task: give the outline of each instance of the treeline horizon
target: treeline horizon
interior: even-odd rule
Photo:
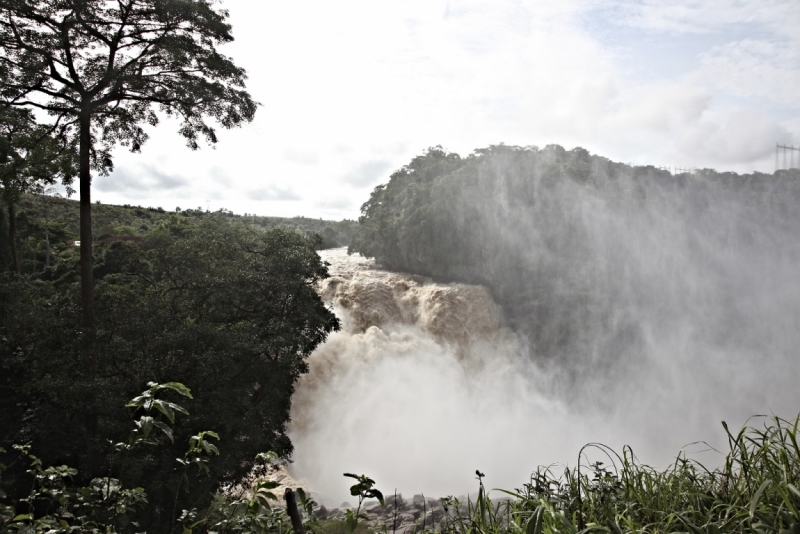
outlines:
[[[320,235],[314,247],[319,249],[334,248],[348,245],[357,222],[352,220],[327,220],[301,216],[291,217],[277,217],[248,214],[239,215],[225,209],[210,211],[199,208],[168,211],[161,208],[145,207],[128,204],[119,205],[96,202],[94,206],[93,228],[93,241],[98,242],[130,239],[137,241],[142,239],[160,224],[174,215],[188,220],[199,221],[214,217],[223,217],[261,231],[276,229],[294,232],[310,238]],[[12,264],[10,239],[17,239],[16,245],[22,262],[21,272],[30,272],[43,269],[47,261],[47,241],[51,242],[52,254],[64,252],[64,248],[79,240],[79,219],[78,201],[58,196],[30,193],[21,195],[16,205],[14,236],[11,235],[7,206],[0,207],[0,262]]]
[[[569,151],[555,144],[543,148],[495,145],[473,151],[466,158],[437,146],[416,157],[375,188],[365,205],[349,250],[373,258],[385,268],[431,277],[438,281],[486,285],[504,312],[507,322],[525,341],[529,354],[562,376],[563,391],[573,391],[576,385],[601,388],[598,376],[626,376],[653,359],[654,352],[676,344],[676,350],[699,358],[711,349],[750,362],[765,345],[783,356],[792,352],[789,340],[775,347],[772,340],[788,337],[777,326],[793,308],[788,304],[761,310],[762,295],[786,296],[786,289],[794,287],[792,262],[800,259],[800,169],[743,174],[706,169],[676,175],[653,166],[631,166],[576,148]],[[598,398],[615,398],[597,391]]]

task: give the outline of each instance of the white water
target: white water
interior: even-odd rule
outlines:
[[[491,487],[519,488],[538,465],[557,462],[575,465],[579,448],[588,441],[602,441],[616,447],[629,442],[648,457],[667,462],[688,439],[677,427],[653,434],[651,424],[643,434],[635,430],[646,421],[649,400],[615,414],[574,412],[561,400],[545,397],[550,377],[531,362],[513,332],[501,326],[500,311],[485,288],[460,284],[442,285],[417,277],[375,269],[371,261],[337,248],[320,254],[330,264],[331,278],[324,281],[319,293],[343,321],[343,330],[334,334],[310,356],[310,372],[300,380],[293,402],[290,436],[296,448],[291,473],[336,506],[349,498],[344,472],[364,473],[375,479],[380,489],[440,496],[474,491],[476,468],[484,472]]]

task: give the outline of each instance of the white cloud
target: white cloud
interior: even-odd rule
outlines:
[[[701,76],[709,86],[718,88],[728,93],[745,97],[758,97],[773,101],[778,104],[798,108],[797,92],[800,87],[800,41],[794,42],[786,41],[782,42],[746,39],[716,47],[701,55],[703,67]]]
[[[108,176],[96,177],[93,181],[93,185],[96,190],[102,192],[121,193],[136,198],[145,198],[154,191],[169,191],[186,188],[191,185],[191,181],[183,176],[164,172],[160,170],[155,166],[150,164],[143,164],[136,169],[126,166],[118,167]]]
[[[757,109],[740,110],[730,116],[723,122],[708,120],[699,121],[683,131],[678,143],[683,152],[700,160],[724,163],[737,163],[755,161],[770,157],[774,154],[776,141],[787,135],[785,131],[776,121]]]
[[[387,161],[375,160],[371,160],[362,163],[347,173],[342,177],[342,181],[356,187],[364,187],[373,186],[380,182],[386,182],[391,168],[391,163]]]
[[[619,131],[628,131],[640,129],[667,133],[695,122],[700,119],[711,103],[712,96],[708,91],[683,84],[662,84],[654,86],[645,86],[628,91],[624,98],[616,103],[616,110],[607,117],[610,126]]]
[[[272,201],[292,201],[302,199],[299,195],[289,188],[282,188],[270,183],[269,186],[250,191],[248,195],[252,200],[261,201],[267,200]]]
[[[293,148],[289,148],[284,151],[284,158],[289,161],[295,164],[312,166],[317,165],[320,161],[320,156],[315,150],[306,150]]]
[[[610,2],[622,8],[626,15],[622,20],[626,24],[651,30],[676,33],[702,33],[721,32],[732,26],[757,25],[786,37],[794,37],[800,24],[800,4],[793,0],[647,0],[638,1],[622,1]]]
[[[431,146],[438,145],[463,154],[492,143],[581,146],[616,160],[642,163],[770,171],[774,163],[763,147],[772,134],[790,142],[800,134],[800,106],[793,96],[800,84],[798,2],[771,0],[665,0],[661,1],[581,0],[472,0],[466,1],[426,0],[392,3],[346,0],[335,3],[313,0],[273,3],[226,0],[237,41],[223,49],[249,71],[248,89],[262,105],[254,123],[235,131],[219,131],[220,141],[215,150],[188,151],[176,133],[177,124],[165,119],[139,156],[118,151],[117,166],[137,176],[134,186],[107,185],[98,177],[96,192],[103,201],[124,203],[134,194],[152,204],[201,204],[224,193],[226,206],[237,212],[355,218],[373,186]],[[174,178],[191,177],[191,187],[158,186],[158,174]],[[142,162],[150,164],[154,174],[141,183],[145,172]]]

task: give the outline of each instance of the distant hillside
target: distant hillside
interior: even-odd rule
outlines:
[[[205,218],[223,216],[250,227],[262,230],[279,229],[296,232],[309,237],[317,233],[321,239],[317,245],[320,249],[348,246],[358,222],[349,220],[334,221],[301,217],[284,218],[249,215],[236,215],[228,211],[209,212],[198,209],[194,210],[168,211],[161,208],[95,203],[92,210],[94,238],[101,243],[120,239],[137,241],[171,216],[175,216],[199,222]],[[46,261],[45,228],[54,254],[79,238],[79,201],[59,197],[26,195],[18,207],[17,223],[18,241],[24,274],[27,265],[28,271],[40,270]],[[0,205],[0,263],[5,265],[9,260],[7,215]]]
[[[770,346],[778,353],[774,340],[786,338],[781,331],[770,332],[793,308],[780,307],[800,285],[796,267],[800,259],[800,177],[798,170],[746,174],[722,173],[708,169],[677,175],[649,166],[630,166],[578,149],[567,151],[556,144],[543,148],[499,145],[473,151],[467,158],[435,147],[391,175],[388,183],[377,186],[364,207],[350,250],[369,256],[391,269],[431,276],[440,281],[477,283],[487,285],[517,331],[523,334],[538,358],[574,360],[576,372],[589,372],[612,361],[633,363],[653,347],[666,347],[686,341],[678,350],[687,356],[704,345],[731,355]]]

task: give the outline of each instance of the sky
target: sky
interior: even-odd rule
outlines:
[[[222,0],[220,7],[229,11],[235,41],[220,48],[248,73],[247,88],[260,105],[253,122],[234,130],[220,130],[218,145],[193,151],[185,146],[175,121],[163,120],[138,155],[117,148],[113,174],[93,179],[93,199],[112,204],[219,210],[275,216],[302,216],[327,219],[357,218],[372,189],[429,147],[438,145],[463,155],[492,144],[581,147],[611,159],[632,164],[745,172],[775,170],[775,143],[800,145],[800,2],[793,0],[414,0],[403,1],[307,0],[282,1]]]

